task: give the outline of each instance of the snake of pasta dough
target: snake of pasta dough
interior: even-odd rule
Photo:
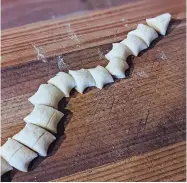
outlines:
[[[39,104],[46,105],[52,107],[56,109],[58,108],[58,104],[60,100],[64,97],[64,94],[56,87],[50,84],[41,84],[37,92],[32,96],[28,99],[33,105]]]
[[[105,55],[105,56],[109,61],[113,58],[118,58],[126,61],[127,57],[132,54],[132,53],[129,48],[125,45],[121,43],[113,43],[112,46],[112,50]]]
[[[13,136],[13,139],[9,138],[7,142],[1,147],[1,159],[3,167],[1,169],[1,174],[12,169],[11,165],[21,171],[27,171],[29,163],[35,158],[37,157],[37,153],[43,156],[47,156],[47,150],[49,146],[55,138],[50,132],[57,133],[57,126],[60,120],[63,116],[63,113],[57,111],[58,103],[64,96],[69,97],[70,90],[74,88],[80,93],[83,93],[87,87],[95,86],[101,90],[105,84],[114,82],[112,75],[117,78],[125,78],[125,72],[129,67],[126,61],[127,57],[132,54],[136,56],[143,50],[147,48],[153,40],[157,38],[158,36],[157,32],[163,35],[166,34],[169,23],[171,19],[171,15],[168,12],[154,18],[145,19],[149,26],[141,24],[138,25],[136,30],[129,32],[126,39],[119,43],[114,43],[111,51],[104,56],[110,61],[106,67],[98,66],[96,68],[76,70],[70,70],[68,74],[61,72],[47,82],[49,84],[41,84],[37,92],[28,100],[34,105],[34,110],[27,116],[23,120],[28,124],[19,133]]]
[[[75,81],[72,76],[71,76],[68,74],[64,72],[59,72],[57,75],[49,80],[48,83],[53,85],[60,89],[63,92],[66,97],[69,97],[69,94],[72,88],[73,89],[75,86]]]
[[[1,156],[12,166],[21,171],[26,172],[28,171],[28,167],[31,161],[34,159],[38,156],[37,153],[36,153],[20,143],[13,139],[9,138],[8,139],[4,145],[2,146],[1,147]]]
[[[1,176],[7,172],[11,171],[13,168],[2,156],[1,158]]]
[[[29,122],[21,131],[12,137],[14,139],[26,146],[35,151],[41,156],[45,156],[47,155],[47,151],[49,146],[56,138],[49,132],[40,127],[37,126],[33,124],[29,124]]]
[[[39,126],[45,129],[51,131],[49,132],[57,133],[57,126],[59,122],[64,115],[64,114],[57,110],[51,107],[43,105],[35,105],[35,106],[32,112],[27,116],[24,119],[25,122],[28,123],[34,124]]]
[[[97,88],[102,89],[105,84],[114,82],[113,78],[112,77],[108,71],[103,67],[101,66],[97,66],[97,67],[90,69],[87,70],[91,73],[91,74],[95,81],[96,85]]]
[[[126,76],[125,77],[125,72],[129,67],[129,66],[126,61],[124,61],[118,58],[113,58],[108,64],[106,67],[106,68],[110,73],[112,75],[117,78],[125,78]]]
[[[146,19],[147,24],[158,32],[162,35],[165,35],[170,21],[171,19],[171,14],[167,13],[160,15],[154,18],[152,18]]]
[[[69,70],[69,74],[73,77],[76,83],[76,87],[75,88],[78,92],[82,94],[87,87],[91,87],[96,85],[95,81],[94,80],[94,79],[90,73],[87,69],[81,69],[79,70]]]
[[[136,36],[143,40],[147,45],[148,46],[150,46],[150,44],[154,39],[158,38],[158,35],[156,31],[152,28],[146,25],[140,24],[138,24],[137,29],[134,30],[129,32],[128,34],[131,34]]]

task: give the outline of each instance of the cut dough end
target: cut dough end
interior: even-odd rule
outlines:
[[[167,30],[169,23],[171,19],[171,14],[167,13],[160,15],[154,18],[152,18],[146,19],[147,24],[158,32],[162,35],[166,35]]]

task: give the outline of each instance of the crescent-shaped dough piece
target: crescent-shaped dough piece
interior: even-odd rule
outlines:
[[[76,87],[75,88],[78,92],[82,94],[84,90],[88,87],[90,87],[95,86],[95,82],[92,76],[88,70],[86,69],[81,69],[79,70],[69,70],[69,74],[73,77],[76,83]]]
[[[11,165],[2,157],[1,158],[1,176],[7,172],[11,171],[13,169]]]
[[[154,18],[152,18],[146,19],[147,24],[151,27],[153,28],[162,35],[165,35],[170,21],[171,19],[171,14],[167,13],[160,15]]]
[[[125,45],[121,43],[113,43],[112,46],[113,44],[112,50],[104,56],[109,60],[111,60],[112,58],[116,58],[115,57],[126,61],[127,57],[130,55],[132,55],[132,53],[129,48]]]
[[[29,124],[29,122],[21,131],[12,137],[14,139],[26,146],[40,154],[41,156],[45,156],[47,155],[47,151],[49,146],[56,138],[49,132],[40,127],[37,126],[33,124]]]
[[[106,68],[109,72],[111,74],[117,78],[125,78],[125,72],[129,67],[129,66],[126,61],[124,61],[118,58],[112,58],[114,59],[110,61],[106,67]]]
[[[35,105],[35,106],[33,110],[29,115],[24,118],[24,121],[27,123],[31,123],[41,127],[45,129],[50,131],[51,132],[56,133],[57,131],[57,126],[59,122],[64,115],[64,114],[57,110],[51,107],[42,105]]]
[[[148,47],[145,42],[138,37],[130,34],[128,34],[126,39],[121,42],[122,43],[124,44],[130,49],[134,56],[137,56],[139,52],[140,52]]]
[[[59,89],[54,86],[50,84],[41,84],[37,92],[32,96],[28,99],[33,105],[40,104],[49,106],[57,109],[58,108],[58,104],[60,100],[64,97],[64,95]]]
[[[21,171],[26,172],[28,171],[28,167],[31,161],[37,157],[38,156],[37,153],[36,153],[20,143],[13,139],[9,138],[8,137],[8,141],[2,146],[1,147],[1,156],[12,166]]]
[[[150,44],[153,40],[157,38],[158,36],[157,32],[152,28],[146,25],[142,24],[138,24],[137,29],[129,32],[128,34],[131,34],[136,36],[142,39],[147,45],[148,46],[150,46]]]
[[[53,85],[57,87],[59,89],[64,93],[66,97],[69,97],[69,92],[70,94],[71,89],[75,87],[75,82],[73,78],[73,77],[68,74],[64,72],[59,72],[57,75],[49,80],[48,83]]]
[[[95,81],[96,85],[97,88],[102,89],[105,84],[109,83],[114,82],[113,78],[112,77],[108,71],[103,67],[101,66],[97,66],[96,68],[88,69],[88,70],[91,74]]]

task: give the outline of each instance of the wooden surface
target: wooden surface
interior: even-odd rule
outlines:
[[[100,65],[106,65],[107,61],[103,56],[111,47],[111,43],[124,39],[128,31],[136,27],[138,23],[143,23],[145,19],[165,12],[171,12],[173,18],[167,36],[161,37],[152,44],[150,48],[142,53],[137,57],[132,57],[128,59],[130,66],[127,79],[116,80],[114,84],[107,85],[103,90],[92,88],[86,89],[84,96],[72,90],[71,98],[63,99],[59,105],[59,109],[64,112],[65,116],[60,123],[56,142],[50,148],[48,158],[40,157],[33,162],[29,173],[24,173],[14,170],[11,176],[12,181],[41,181],[64,180],[118,180],[122,181],[129,180],[144,180],[148,181],[157,180],[185,180],[185,152],[186,118],[185,113],[186,109],[185,102],[185,42],[186,36],[185,1],[166,0],[162,1],[146,0],[103,11],[98,11],[83,17],[75,17],[65,20],[56,20],[36,23],[2,31],[2,134],[2,143],[22,129],[24,125],[23,118],[34,108],[27,100],[38,88],[40,84],[45,82],[59,71],[57,57],[62,54],[67,69],[91,68]],[[32,45],[42,47],[47,60],[46,64],[38,59]],[[128,171],[133,172],[130,176]],[[126,168],[135,166],[137,168]]]

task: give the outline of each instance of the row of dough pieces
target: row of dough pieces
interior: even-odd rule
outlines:
[[[136,30],[129,32],[126,39],[119,43],[113,43],[113,48],[109,53],[105,55],[109,62],[106,68],[100,66],[90,69],[83,69],[75,71],[70,70],[69,74],[62,72],[59,73],[54,77],[48,81],[48,84],[42,84],[34,95],[28,99],[35,106],[33,110],[24,120],[27,124],[19,133],[8,139],[8,140],[1,148],[1,163],[2,161],[1,175],[12,169],[12,166],[22,171],[27,171],[29,163],[35,158],[37,157],[37,153],[42,156],[46,156],[49,145],[55,140],[55,136],[51,133],[56,133],[58,123],[63,116],[63,114],[57,110],[58,102],[64,97],[69,97],[70,90],[74,88],[81,94],[88,87],[95,86],[101,90],[105,84],[114,82],[112,75],[117,78],[125,78],[125,70],[129,68],[126,60],[129,55],[137,56],[139,52],[149,47],[151,42],[158,37],[157,31],[162,35],[165,35],[171,18],[171,14],[167,13],[150,19],[146,19],[146,21],[149,26],[141,24],[138,25]]]

